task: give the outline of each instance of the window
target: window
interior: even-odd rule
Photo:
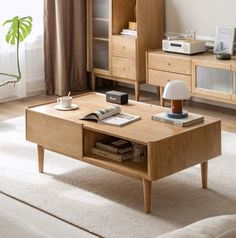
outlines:
[[[43,56],[43,0],[6,0],[0,10],[0,72],[7,73],[16,73],[16,47],[10,45],[5,42],[5,36],[10,26],[2,26],[3,22],[16,16],[22,17],[31,15],[33,19],[33,27],[32,31],[30,35],[24,42],[20,44],[20,58],[22,74],[22,77],[19,83],[14,86],[10,85],[0,88],[0,101],[6,101],[28,96],[34,95],[44,91],[44,79]],[[5,80],[4,76],[0,76],[0,82],[6,81]]]

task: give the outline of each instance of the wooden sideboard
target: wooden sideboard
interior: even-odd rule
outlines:
[[[186,82],[189,88],[191,95],[194,96],[211,100],[223,102],[225,103],[236,104],[236,59],[234,56],[232,60],[224,61],[220,61],[216,59],[215,55],[208,53],[204,53],[191,56],[164,52],[160,50],[152,50],[146,52],[146,63],[147,83],[153,85],[160,87],[160,94],[161,104],[163,107],[164,103],[162,98],[163,90],[167,83],[172,80],[182,80]]]

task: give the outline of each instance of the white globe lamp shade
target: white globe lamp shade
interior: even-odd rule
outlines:
[[[178,100],[189,99],[190,97],[190,95],[189,90],[187,85],[184,81],[178,80],[174,80],[172,81],[171,81],[166,85],[164,90],[163,97],[165,99],[174,100]]]

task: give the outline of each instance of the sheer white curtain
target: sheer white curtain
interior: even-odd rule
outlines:
[[[5,36],[10,26],[3,27],[2,24],[5,20],[10,19],[16,16],[22,17],[31,15],[33,18],[33,28],[31,33],[25,41],[20,44],[20,59],[22,75],[20,82],[15,85],[8,85],[0,88],[0,102],[7,101],[34,95],[44,92],[45,87],[44,82],[43,36],[43,0],[6,0],[0,9],[0,72],[12,74],[17,73],[16,56],[16,46],[11,46],[5,42]],[[0,83],[6,80],[8,78],[0,75]]]

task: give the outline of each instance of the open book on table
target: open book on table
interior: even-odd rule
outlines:
[[[141,119],[141,117],[140,116],[132,115],[124,113],[121,112],[121,107],[116,105],[112,105],[105,108],[101,109],[98,110],[88,114],[82,118],[79,119],[84,120],[90,120],[95,121],[99,123],[112,125],[117,126],[124,126],[126,125],[134,122]]]

